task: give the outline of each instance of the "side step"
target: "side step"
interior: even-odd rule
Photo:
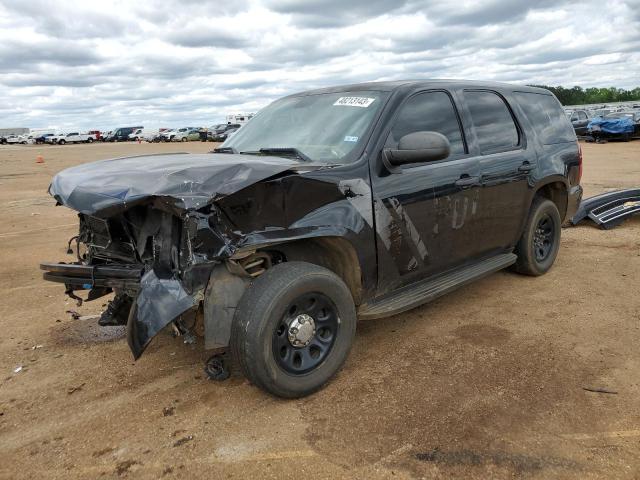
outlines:
[[[358,319],[372,319],[381,318],[401,313],[433,300],[460,287],[516,263],[517,257],[514,253],[508,253],[495,256],[470,266],[446,273],[434,279],[430,279],[408,286],[374,301],[368,304],[361,305],[358,310]]]

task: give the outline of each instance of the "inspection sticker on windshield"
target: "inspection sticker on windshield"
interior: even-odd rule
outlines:
[[[344,142],[357,142],[359,137],[357,136],[345,136],[344,138]]]
[[[366,108],[374,102],[375,98],[361,97],[341,97],[332,105],[337,106],[346,106]]]

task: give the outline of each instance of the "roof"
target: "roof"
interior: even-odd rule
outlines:
[[[499,82],[445,79],[420,79],[416,80],[408,80],[386,81],[372,82],[340,85],[300,92],[292,96],[327,93],[337,93],[347,91],[372,90],[390,92],[402,87],[446,88],[483,88],[504,89],[514,91],[524,91],[536,93],[550,93],[546,90],[541,88]]]

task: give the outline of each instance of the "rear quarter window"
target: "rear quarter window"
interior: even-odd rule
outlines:
[[[541,142],[546,145],[569,142],[576,142],[576,137],[573,127],[564,113],[560,104],[556,98],[551,95],[527,92],[514,92],[515,97]]]

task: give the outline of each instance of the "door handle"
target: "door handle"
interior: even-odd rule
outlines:
[[[461,187],[467,187],[474,186],[479,184],[480,177],[473,177],[466,175],[462,175],[459,179],[454,182],[456,186]]]
[[[528,172],[532,171],[535,167],[535,166],[531,164],[527,161],[525,161],[518,167],[518,171],[521,172]]]

